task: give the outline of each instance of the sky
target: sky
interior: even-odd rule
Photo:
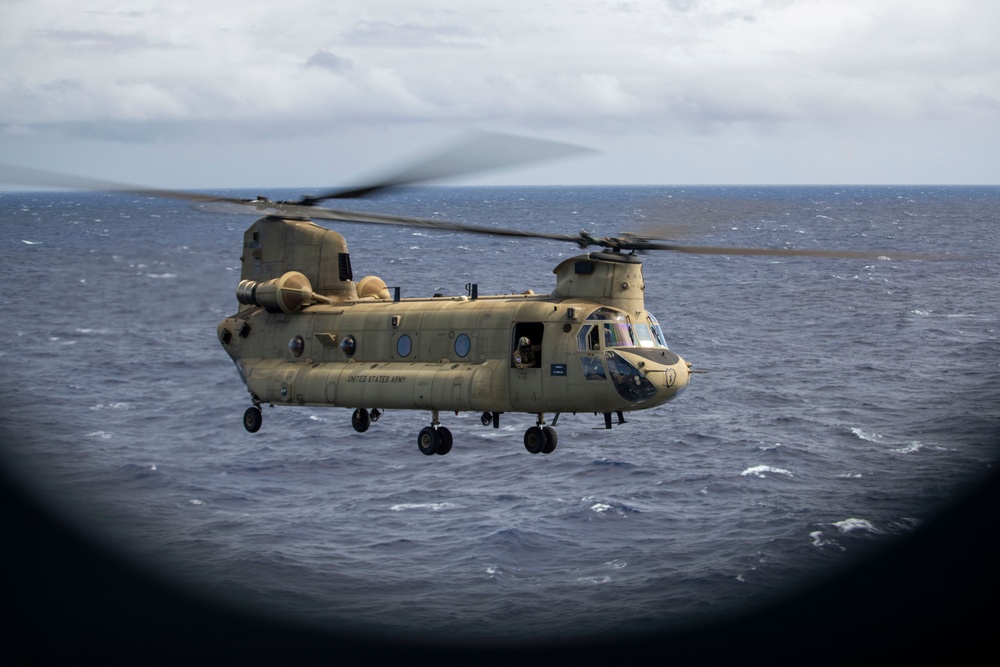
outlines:
[[[585,156],[443,181],[461,184],[1000,184],[1000,3],[989,0],[509,0],[487,3],[474,0],[267,0],[0,0],[0,162],[155,187],[195,189],[250,187],[336,186],[364,180],[363,175],[431,150],[475,129],[577,144],[596,151]]]

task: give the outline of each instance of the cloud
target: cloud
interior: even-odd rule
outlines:
[[[342,72],[352,69],[353,63],[350,59],[338,56],[327,50],[321,49],[313,53],[306,62],[305,67],[315,67],[329,70],[335,72]]]
[[[481,48],[485,46],[487,32],[475,27],[452,24],[435,24],[408,22],[400,23],[383,20],[363,20],[357,22],[345,32],[342,39],[344,44],[360,47],[377,47],[397,49],[431,48],[435,47],[462,48]]]
[[[84,6],[69,0],[37,0],[0,5],[0,132],[7,136],[161,143],[200,136],[207,141],[303,136],[311,132],[360,134],[361,129],[482,127],[608,144],[627,137],[712,137],[751,144],[791,146],[805,127],[814,136],[838,142],[852,126],[909,128],[930,122],[941,132],[964,138],[960,124],[1000,128],[1000,51],[993,33],[1000,22],[1000,5],[982,0],[882,0],[707,0],[534,2],[515,0],[496,6],[473,6],[457,0],[428,0],[424,3],[294,0],[287,7],[265,2],[222,0],[198,7],[138,0],[125,11],[113,0],[93,0]]]

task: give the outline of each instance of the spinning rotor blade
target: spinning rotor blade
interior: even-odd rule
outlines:
[[[942,257],[924,254],[881,251],[857,251],[780,248],[756,248],[682,245],[654,242],[632,235],[626,235],[621,238],[605,237],[595,237],[585,232],[574,235],[503,228],[385,214],[355,212],[319,207],[274,203],[268,210],[285,215],[303,216],[319,219],[348,222],[417,227],[484,235],[542,239],[571,242],[581,247],[598,246],[615,251],[660,250],[694,254],[722,255],[792,256],[863,259],[901,259],[942,259]]]
[[[417,227],[476,234],[522,238],[535,238],[575,243],[582,248],[597,246],[617,252],[628,251],[658,250],[708,255],[798,256],[861,259],[925,259],[955,259],[949,256],[881,251],[857,251],[780,248],[755,248],[685,245],[661,242],[667,240],[659,235],[627,233],[619,237],[595,237],[586,232],[575,234],[551,233],[467,224],[403,216],[332,209],[313,205],[321,198],[335,198],[330,195],[293,202],[268,200],[262,197],[250,200],[174,190],[158,189],[29,168],[0,164],[0,182],[35,186],[115,192],[182,200],[206,204],[228,204],[266,214],[347,222]],[[573,146],[500,135],[483,135],[472,143],[484,150],[488,147],[495,149],[489,160],[467,159],[461,155],[462,146],[448,150],[379,184],[349,191],[350,195],[369,194],[380,189],[477,169],[485,169],[582,152],[586,150]],[[524,147],[534,147],[534,157],[526,154]]]
[[[354,198],[366,197],[388,188],[434,180],[452,176],[462,175],[593,152],[591,149],[565,143],[502,134],[481,132],[449,148],[423,158],[404,168],[374,179],[368,184],[346,189],[333,190],[314,197],[304,197],[298,203],[308,207],[327,199]]]
[[[535,238],[581,243],[583,237],[579,235],[540,232],[451,222],[447,221],[386,214],[349,211],[280,202],[249,202],[243,203],[257,206],[260,210],[280,215],[355,223],[376,224],[429,228],[437,230],[510,237]]]
[[[941,257],[915,253],[904,253],[884,251],[859,251],[777,248],[753,248],[710,246],[695,246],[636,241],[626,242],[630,249],[643,250],[664,250],[692,254],[715,255],[781,256],[797,256],[862,259],[940,259]]]
[[[247,200],[175,190],[161,189],[122,183],[12,165],[0,164],[0,182],[39,187],[136,194],[141,195],[206,203],[220,202],[243,205],[254,204],[253,200]]]

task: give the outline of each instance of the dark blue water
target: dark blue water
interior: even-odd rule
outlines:
[[[3,460],[75,522],[174,584],[241,607],[319,627],[357,626],[362,632],[508,640],[594,636],[682,625],[722,611],[751,608],[821,578],[914,530],[996,465],[998,455],[999,187],[446,188],[410,188],[357,207],[416,216],[559,232],[607,235],[670,223],[687,229],[691,244],[928,252],[961,256],[946,262],[646,254],[646,307],[660,318],[671,348],[703,370],[679,399],[606,432],[595,415],[562,415],[558,450],[550,456],[530,456],[520,442],[530,417],[508,415],[501,430],[481,427],[478,413],[445,417],[456,444],[446,457],[425,457],[416,450],[416,434],[429,418],[422,412],[391,411],[365,435],[351,430],[349,410],[265,407],[265,426],[253,435],[240,425],[249,396],[214,333],[217,322],[235,311],[242,232],[254,217],[205,212],[178,202],[100,193],[0,193],[0,277],[5,285],[0,426],[5,435]],[[478,282],[481,294],[552,290],[554,265],[580,252],[569,244],[344,224],[356,276],[376,274],[409,296],[464,293],[464,283]]]

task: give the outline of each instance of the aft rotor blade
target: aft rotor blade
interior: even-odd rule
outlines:
[[[304,205],[313,205],[326,199],[355,198],[365,197],[388,188],[425,182],[453,176],[457,176],[594,152],[592,149],[566,143],[504,134],[480,132],[444,150],[429,155],[393,172],[371,179],[370,183],[354,187],[332,190],[314,197],[304,197],[300,203]]]
[[[5,164],[0,164],[0,182],[49,188],[125,193],[198,202],[223,202],[244,205],[253,204],[252,200],[245,200],[185,191],[153,188],[44,170]]]
[[[550,233],[466,224],[440,220],[385,214],[340,210],[323,207],[316,207],[293,204],[271,203],[270,207],[261,203],[261,210],[266,212],[271,211],[278,215],[289,215],[297,217],[308,217],[314,219],[358,223],[428,228],[437,230],[499,236],[545,239],[581,243],[581,236],[555,233]]]

